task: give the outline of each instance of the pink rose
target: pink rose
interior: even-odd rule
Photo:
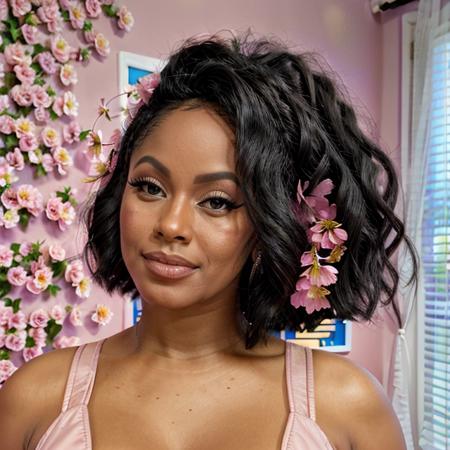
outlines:
[[[6,95],[0,95],[0,111],[7,110],[11,107],[11,104],[9,96],[9,95],[4,94]]]
[[[4,383],[17,369],[17,368],[13,363],[11,360],[0,360],[0,383]]]
[[[76,336],[70,336],[72,337],[66,336],[57,336],[54,341],[52,346],[56,349],[70,347],[74,346],[78,346],[80,342],[80,338]]]
[[[80,283],[80,282],[84,277],[83,269],[83,265],[81,260],[77,259],[68,264],[65,271],[65,281],[70,282],[74,285],[76,285]]]
[[[42,160],[41,162],[43,166],[45,171],[48,173],[52,172],[55,164],[55,162],[51,154],[47,153],[43,155],[42,156]]]
[[[30,1],[28,0],[9,0],[12,10],[14,16],[17,17],[21,17],[25,15],[30,11],[31,11],[32,6]]]
[[[64,101],[64,97],[60,96],[55,99],[52,106],[52,109],[58,117],[62,116],[63,115]]]
[[[54,244],[49,246],[49,254],[52,259],[56,261],[62,261],[65,259],[65,255],[66,253],[64,249],[61,245],[57,244]]]
[[[48,200],[46,207],[46,215],[48,219],[54,221],[58,221],[60,218],[62,211],[63,207],[62,200],[58,197],[53,197]]]
[[[19,171],[23,170],[25,165],[24,160],[24,158],[19,148],[16,147],[13,152],[9,152],[6,154],[6,158],[8,162],[15,170]]]
[[[7,0],[0,0],[0,21],[3,21],[7,19],[8,17],[8,12],[9,10]]]
[[[130,31],[134,24],[134,18],[131,13],[127,8],[125,5],[121,6],[117,14],[118,18],[118,20],[117,24],[119,28],[124,30],[128,32]]]
[[[33,85],[31,88],[31,93],[33,105],[36,107],[42,107],[47,108],[51,105],[52,101],[51,97],[50,97],[45,89],[41,86],[37,85]]]
[[[32,243],[30,242],[23,242],[20,246],[19,251],[20,255],[24,256],[24,257],[28,255],[32,250]]]
[[[71,311],[69,316],[69,320],[72,325],[76,327],[82,326],[83,324],[81,318],[81,312],[78,306],[74,306]]]
[[[20,351],[24,348],[26,340],[26,332],[23,330],[13,334],[8,334],[5,339],[5,346],[9,349],[13,351]]]
[[[12,187],[8,188],[1,194],[0,199],[5,208],[10,209],[18,209],[19,205],[17,201],[17,194],[16,192]]]
[[[32,102],[32,99],[30,87],[27,85],[16,84],[18,85],[13,86],[13,87],[10,92],[11,98],[20,106],[31,106]]]
[[[99,16],[101,12],[101,5],[99,1],[97,0],[86,0],[85,5],[87,12],[89,16],[90,17],[94,18]]]
[[[55,74],[58,68],[58,65],[55,59],[51,53],[47,51],[41,53],[37,56],[37,60],[39,64],[44,72],[50,75]]]
[[[43,347],[46,345],[46,340],[47,334],[44,328],[40,327],[36,327],[38,328],[30,328],[28,331],[28,335],[33,338],[36,346]]]
[[[9,320],[12,316],[14,314],[13,309],[11,306],[0,306],[0,326],[7,326],[9,322]]]
[[[0,132],[4,134],[11,134],[16,131],[15,130],[15,122],[13,118],[8,115],[1,115],[0,118]]]
[[[34,111],[34,117],[36,120],[38,122],[46,124],[50,119],[50,114],[48,110],[44,107],[37,107]]]
[[[21,184],[17,189],[17,200],[20,207],[28,208],[34,208],[37,202],[42,202],[42,194],[33,185],[25,184]]]
[[[38,346],[33,346],[35,347],[27,347],[23,349],[22,355],[25,362],[27,362],[32,359],[42,354],[43,354],[43,352],[42,347]]]
[[[60,18],[59,6],[56,1],[49,0],[43,0],[41,7],[38,8],[37,13],[38,17],[45,23],[50,23],[59,22]]]
[[[25,135],[19,138],[19,146],[20,150],[24,152],[28,152],[34,150],[36,150],[38,146],[38,142],[36,138],[32,135]]]
[[[71,144],[75,142],[79,142],[79,137],[81,130],[80,126],[77,121],[73,121],[68,124],[63,126],[63,137],[65,142]]]
[[[7,279],[10,284],[16,286],[21,286],[25,284],[27,280],[27,274],[23,267],[19,266],[15,267],[13,267],[8,270],[7,275]]]
[[[8,323],[8,327],[11,328],[16,328],[16,330],[23,330],[26,328],[27,324],[26,318],[25,314],[21,311],[19,310],[11,316]]]
[[[27,44],[32,45],[37,44],[41,39],[41,34],[36,26],[31,25],[27,24],[23,24],[21,27],[22,34]]]
[[[28,323],[33,327],[36,328],[40,327],[44,328],[47,324],[47,323],[50,318],[47,311],[41,308],[36,310],[35,310],[30,314]]]
[[[85,40],[87,42],[85,43],[91,44],[95,42],[95,37],[97,33],[94,29],[90,29],[92,30],[82,32]]]
[[[0,267],[10,267],[12,263],[13,259],[13,253],[10,249],[9,247],[0,244]]]
[[[27,48],[19,42],[7,45],[4,51],[4,55],[6,62],[12,66],[19,63],[24,62],[31,63],[31,58],[29,54],[27,54]]]
[[[35,71],[27,64],[23,62],[20,63],[15,65],[13,69],[15,73],[17,78],[21,81],[23,85],[27,85],[28,86],[32,84],[33,84],[35,77]]]
[[[50,312],[50,316],[53,320],[54,319],[57,324],[62,324],[66,315],[64,309],[59,305],[54,305],[51,310]]]

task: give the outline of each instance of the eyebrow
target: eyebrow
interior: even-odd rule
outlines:
[[[240,182],[236,175],[232,172],[226,171],[212,173],[202,174],[197,175],[194,179],[194,184],[211,182],[223,179],[228,179],[235,182],[240,187]],[[151,165],[162,174],[166,177],[170,179],[170,171],[165,165],[155,158],[149,155],[145,155],[138,160],[134,166],[134,168],[143,163],[147,163]]]

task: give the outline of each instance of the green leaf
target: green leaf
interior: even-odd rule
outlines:
[[[44,79],[40,77],[36,77],[34,83],[35,85],[44,86],[46,82],[45,81]]]
[[[56,92],[52,87],[48,87],[47,92],[48,95],[51,96],[56,96]]]
[[[33,45],[33,51],[32,56],[34,57],[41,53],[45,52],[47,49],[42,44],[38,43]],[[34,69],[33,65],[32,63],[32,66]],[[39,67],[41,70],[40,66]]]
[[[48,291],[51,296],[56,296],[61,289],[59,286],[53,284],[49,284],[49,285],[46,290],[47,291]]]
[[[56,336],[61,330],[62,329],[62,325],[56,323],[54,319],[50,319],[47,324],[47,325],[44,329],[47,333],[47,343],[50,344]]]
[[[27,336],[26,338],[25,347],[30,348],[30,347],[34,347],[35,346],[35,342],[34,338],[30,337],[32,336]]]
[[[51,268],[53,272],[53,276],[56,278],[60,277],[65,271],[65,270],[67,266],[67,262],[64,260],[62,261],[57,261],[52,263]]]
[[[36,26],[37,24],[36,17],[34,13],[30,12],[26,14],[24,19],[25,23],[29,25]]]
[[[46,176],[47,174],[47,173],[42,163],[40,163],[36,165],[35,172],[35,176],[37,177]]]
[[[4,349],[0,349],[0,360],[9,360],[10,358],[10,354],[9,350]]]
[[[70,18],[69,11],[65,10],[61,10],[61,15],[64,21],[69,22],[70,20]]]
[[[20,247],[21,244],[19,243],[13,243],[10,245],[10,249],[16,254],[19,253]]]
[[[52,110],[54,109],[49,109],[50,117],[50,119],[54,121],[57,120],[58,120],[59,116]]]
[[[80,141],[84,141],[88,136],[91,131],[90,129],[86,129],[88,130],[84,130],[80,132],[79,137]]]
[[[8,294],[11,289],[11,285],[7,282],[0,282],[0,298],[1,298]]]
[[[23,107],[19,108],[19,114],[23,117],[27,117],[33,109],[33,106],[26,106],[28,107]]]
[[[92,22],[89,20],[85,20],[83,26],[82,30],[86,32],[91,31],[93,28]]]
[[[42,68],[39,63],[33,62],[30,66],[36,73],[38,75],[42,74],[43,71]]]
[[[0,282],[3,282],[7,281],[7,268],[4,268],[0,273]]]
[[[81,48],[80,51],[81,60],[84,61],[88,61],[90,57],[91,53],[91,51],[87,48]]]
[[[111,17],[116,17],[116,16],[118,9],[119,8],[112,6],[114,5],[102,5],[102,9],[106,16]]]
[[[26,228],[27,227],[29,222],[30,216],[26,208],[22,208],[18,211],[19,213],[19,224],[24,228]]]
[[[18,80],[14,72],[6,72],[4,76],[4,86],[5,86],[9,89],[11,89],[16,83],[17,85]]]
[[[10,44],[12,43],[10,38],[4,34],[3,34],[2,38],[3,38],[2,48],[3,46],[2,53],[4,49],[4,48]]]
[[[12,306],[12,299],[8,297],[6,297],[2,300],[4,301],[4,306]]]
[[[22,32],[20,28],[12,28],[11,27],[10,32],[13,42],[15,42],[22,36]]]
[[[4,138],[4,142],[5,146],[8,150],[14,150],[14,148],[18,146],[19,142],[19,141],[16,135],[14,134],[9,134]]]
[[[9,93],[10,89],[8,87],[4,86],[0,87],[0,95],[7,95]]]
[[[16,313],[20,310],[20,304],[21,300],[19,297],[12,302],[13,312]]]

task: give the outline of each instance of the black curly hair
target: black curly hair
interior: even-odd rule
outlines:
[[[190,39],[171,55],[161,74],[161,80],[148,103],[141,107],[124,133],[115,168],[97,192],[85,215],[88,237],[84,252],[94,278],[109,292],[136,293],[136,288],[121,257],[119,212],[131,154],[165,114],[187,103],[210,106],[227,121],[235,135],[236,168],[248,213],[254,227],[262,257],[260,269],[248,285],[252,262],[250,256],[240,275],[236,307],[239,326],[248,349],[267,337],[269,332],[284,329],[313,331],[322,320],[335,317],[352,320],[370,320],[379,304],[391,304],[400,326],[400,315],[395,299],[400,275],[389,259],[403,239],[412,257],[414,271],[407,284],[417,281],[418,256],[415,248],[404,232],[404,225],[394,212],[399,186],[394,167],[388,156],[362,132],[353,109],[332,77],[319,68],[317,55],[306,53],[296,54],[274,39],[257,39],[247,35],[225,39],[218,36],[201,39]],[[298,180],[310,180],[306,195],[325,178],[330,178],[336,187],[327,199],[337,205],[337,219],[348,233],[347,250],[337,266],[339,273],[337,283],[328,287],[331,292],[328,297],[332,307],[308,314],[302,306],[296,309],[289,303],[301,270],[299,257],[309,246],[305,229],[299,222],[292,208],[296,198]],[[384,175],[384,186],[380,186],[380,175]]]

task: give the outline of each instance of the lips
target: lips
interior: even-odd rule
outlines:
[[[158,261],[164,264],[172,265],[177,266],[182,266],[191,268],[195,268],[199,267],[192,262],[178,255],[168,255],[162,252],[148,252],[143,254],[144,258],[151,260]]]

